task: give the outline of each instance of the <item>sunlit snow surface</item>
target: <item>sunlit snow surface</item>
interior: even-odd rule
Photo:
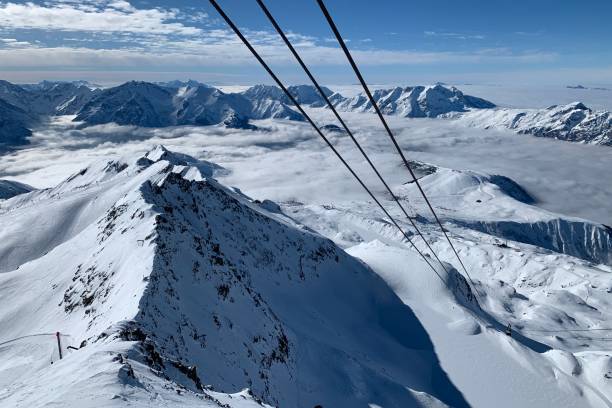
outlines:
[[[236,186],[254,199],[277,201],[286,215],[328,237],[366,263],[385,280],[398,296],[412,309],[432,340],[442,368],[469,404],[479,407],[612,406],[612,331],[585,331],[594,328],[612,328],[612,270],[609,260],[611,246],[598,223],[612,224],[612,183],[608,182],[612,152],[606,147],[581,145],[520,135],[510,131],[473,129],[449,120],[388,118],[409,158],[440,166],[433,174],[422,173],[422,181],[476,283],[482,314],[470,312],[432,273],[381,215],[306,123],[267,120],[254,122],[265,131],[243,131],[214,127],[186,127],[151,129],[105,125],[79,129],[66,116],[34,134],[32,146],[0,157],[0,178],[13,179],[39,188],[52,187],[95,160],[142,154],[160,142],[172,150],[223,166],[214,176],[224,184]],[[138,406],[198,405],[202,398],[190,393],[178,397],[172,389],[153,400],[143,389],[163,389],[163,382],[144,367],[133,367],[144,388],[132,387],[128,395],[117,383],[116,363],[99,347],[94,356],[78,351],[58,365],[58,373],[48,369],[32,373],[32,384],[9,384],[0,389],[0,405],[14,406],[19,399],[35,406],[58,400],[35,397],[45,383],[61,389],[62,378],[71,383],[82,382],[82,394],[65,396],[68,405],[80,406],[80,396],[117,397],[106,406],[120,406],[122,397]],[[417,221],[442,259],[457,267],[456,259],[431,219],[410,181],[374,115],[347,112],[344,116],[399,196],[422,218]],[[522,239],[537,242],[537,235],[557,227],[560,241],[555,251],[502,236],[505,221],[521,226]],[[331,139],[372,186],[377,182],[343,133],[329,133]],[[26,225],[16,225],[24,234],[7,234],[24,262],[41,255],[28,254],[26,230],[40,222],[48,223],[44,211]],[[523,187],[536,203],[518,202],[491,180],[491,175],[507,176]],[[10,207],[21,201],[19,197],[0,203],[1,221],[14,220]],[[321,124],[334,123],[329,112],[313,109],[312,114]],[[517,332],[513,338],[505,336],[499,327],[510,322]],[[100,202],[84,200],[78,214],[86,214]],[[565,246],[583,232],[581,248]],[[439,406],[424,396],[415,399],[425,406]],[[217,398],[230,404],[239,397],[219,394]],[[0,349],[5,365],[12,352]],[[10,313],[2,312],[4,325],[11,321]],[[3,288],[10,287],[16,271],[11,279],[3,279]],[[140,278],[129,287],[134,291],[142,284]],[[243,404],[256,404],[246,393]],[[241,392],[241,388],[219,390],[225,393]],[[578,253],[581,257],[562,254],[561,250]],[[109,192],[119,200],[123,191]],[[387,196],[386,205],[398,214]],[[206,383],[206,369],[198,369]],[[359,379],[353,379],[357,393]]]

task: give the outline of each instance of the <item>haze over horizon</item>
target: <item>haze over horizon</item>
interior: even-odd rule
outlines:
[[[446,0],[374,6],[371,2],[334,0],[328,5],[367,79],[373,83],[430,83],[439,81],[453,83],[567,85],[603,86],[612,84],[612,55],[608,43],[612,30],[606,19],[612,11],[612,2],[592,1],[590,7],[574,3],[544,0],[536,2],[521,1],[510,4],[494,4],[480,0],[458,3]],[[18,1],[0,2],[0,78],[19,83],[37,82],[41,80],[86,80],[104,85],[113,85],[132,79],[159,81],[190,78],[217,85],[269,83],[267,76],[207,2],[192,1],[53,0],[28,2]],[[294,2],[289,8],[285,2],[271,0],[266,3],[317,76],[327,84],[351,84],[356,81],[315,2]],[[288,83],[307,83],[306,79],[255,3],[226,0],[221,3],[262,54]]]

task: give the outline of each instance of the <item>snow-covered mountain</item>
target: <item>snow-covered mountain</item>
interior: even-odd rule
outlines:
[[[30,111],[29,103],[33,99],[34,95],[33,93],[29,91],[18,85],[16,85],[4,80],[0,80],[0,100],[2,100],[25,111]]]
[[[60,115],[75,114],[99,91],[81,83],[44,81],[36,85],[24,86],[16,85],[6,81],[0,80],[0,149],[29,144],[28,138],[32,133],[32,128],[46,117],[52,115]]]
[[[528,110],[514,109],[502,109],[475,111],[465,115],[463,119],[471,126],[486,127],[499,127],[511,129],[523,134],[528,134],[540,137],[546,137],[575,142],[612,146],[612,113],[605,111],[593,111],[580,102],[576,102],[566,105],[552,106],[545,109],[532,109]]]
[[[372,95],[383,113],[391,115],[397,115],[405,117],[436,117],[455,112],[463,112],[473,109],[487,109],[495,107],[493,103],[473,96],[465,95],[455,87],[448,88],[441,85],[432,86],[398,87],[390,89],[379,89],[374,91]],[[364,112],[375,112],[365,93],[351,98],[345,98],[340,95],[332,96],[333,101],[338,110]]]
[[[102,90],[93,88],[88,84],[80,82],[50,82],[46,81],[39,84],[39,87],[33,92],[35,96],[30,104],[36,113],[43,115],[72,115],[78,112],[93,98]]]
[[[32,115],[59,115],[74,114],[80,110],[89,100],[99,92],[100,90],[80,81],[70,82],[63,82],[43,81],[37,84],[23,85],[16,85],[9,82],[0,80],[0,99],[20,108]]]
[[[436,117],[451,113],[464,112],[473,109],[486,109],[496,107],[493,103],[473,96],[465,95],[455,87],[448,88],[441,85],[419,86],[412,87],[374,90],[373,96],[384,114],[408,117]],[[334,93],[326,87],[322,89],[336,108],[342,111],[367,112],[375,112],[364,93],[348,98],[338,93]],[[245,96],[254,101],[279,101],[285,103],[290,103],[289,99],[277,86],[263,85],[257,85],[243,92]],[[326,107],[325,102],[314,86],[308,85],[289,86],[288,89],[300,104],[315,107]]]
[[[311,85],[295,85],[288,87],[288,91],[294,96],[298,103],[302,104],[313,105],[319,105],[323,106],[325,102],[315,87]],[[321,87],[326,96],[331,96],[334,92],[325,87]]]
[[[159,86],[147,82],[137,81],[131,81],[119,86],[103,90],[83,107],[76,116],[75,121],[84,122],[91,125],[114,122],[120,125],[134,125],[148,127],[162,127],[174,124],[171,117],[174,110],[172,102],[173,96],[171,92]]]
[[[123,125],[134,125],[148,127],[160,127],[178,125],[212,125],[221,123],[242,128],[248,127],[248,119],[264,119],[268,118],[300,120],[301,116],[282,102],[261,97],[257,98],[248,98],[249,94],[225,93],[218,89],[191,81],[187,83],[173,83],[164,87],[150,83],[132,81],[117,87],[106,89],[84,106],[75,119],[89,125],[114,122]]]
[[[372,270],[337,247],[334,243],[288,218],[271,202],[259,203],[211,178],[220,167],[157,147],[143,155],[98,162],[74,174],[56,187],[17,196],[3,203],[0,215],[0,286],[2,339],[26,337],[0,345],[0,405],[15,407],[39,407],[56,405],[103,406],[169,406],[244,407],[269,405],[298,407],[413,406],[469,406],[442,369],[430,339],[414,314]],[[467,284],[454,272],[447,276],[458,302],[475,307],[466,296]],[[59,331],[65,358],[57,360],[55,336],[44,335]]]
[[[234,120],[241,120],[246,123],[250,117],[251,105],[245,98],[237,94],[227,94],[215,88],[206,86],[193,86],[189,85],[184,87],[178,88],[178,92],[174,97],[173,103],[176,110],[176,123],[180,125],[184,124],[205,125],[212,125]],[[240,124],[236,121],[236,125]]]
[[[246,98],[252,103],[252,112],[253,118],[258,119],[268,118],[294,120],[300,121],[304,120],[301,114],[288,105],[292,104],[281,89],[275,86],[265,85],[256,85],[241,93]]]
[[[291,104],[290,100],[279,87],[271,85],[256,85],[243,92],[244,95],[251,100],[255,101],[268,100],[278,101],[287,104]],[[296,100],[299,103],[304,105],[323,106],[326,104],[315,87],[311,85],[293,85],[286,88]],[[329,89],[323,86],[322,88],[326,96],[330,96],[334,93]]]
[[[155,82],[154,84],[162,87],[174,89],[177,89],[185,87],[189,87],[208,86],[207,84],[202,83],[198,81],[189,79],[189,80],[185,81],[175,80],[163,82]]]

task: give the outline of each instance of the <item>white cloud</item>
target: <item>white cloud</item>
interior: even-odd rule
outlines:
[[[69,31],[110,32],[124,32],[162,34],[195,35],[201,34],[201,29],[185,25],[172,20],[178,20],[179,14],[176,10],[150,9],[137,9],[127,2],[120,0],[99,5],[87,4],[71,4],[61,3],[43,6],[28,2],[21,4],[12,2],[0,4],[0,25],[5,29],[36,29]]]
[[[29,46],[34,46],[33,44],[27,41],[18,41],[17,39],[11,38],[0,38],[0,46],[3,45],[7,47],[22,47],[26,46],[31,47]]]

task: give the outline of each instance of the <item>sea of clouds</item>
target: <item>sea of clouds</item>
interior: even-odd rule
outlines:
[[[0,156],[0,178],[13,179],[41,188],[52,186],[93,161],[144,152],[157,144],[216,163],[228,169],[228,173],[219,176],[223,182],[236,186],[254,198],[282,201],[293,200],[309,203],[330,203],[369,199],[360,187],[307,123],[272,120],[255,121],[260,131],[228,129],[219,126],[197,127],[143,128],[110,124],[85,127],[71,121],[72,117],[59,117],[34,132],[31,146]],[[537,205],[552,211],[612,225],[612,183],[608,182],[612,151],[609,147],[583,145],[518,134],[508,131],[468,128],[453,120],[439,119],[411,119],[390,117],[389,121],[409,158],[455,169],[467,169],[510,177],[527,189],[538,201]],[[390,184],[397,186],[410,180],[409,174],[402,168],[400,159],[374,114],[344,113],[345,119]],[[348,137],[342,133],[329,133],[331,141],[375,191],[382,192],[382,187]],[[314,109],[310,111],[319,124],[335,123],[329,111]]]

